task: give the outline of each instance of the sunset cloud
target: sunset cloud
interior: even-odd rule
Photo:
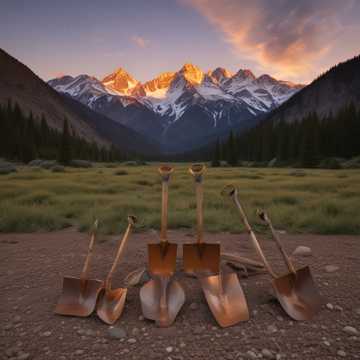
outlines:
[[[299,78],[311,72],[314,62],[324,56],[333,47],[335,39],[342,31],[345,26],[341,18],[343,13],[354,5],[354,0],[304,0],[300,1],[286,0],[277,0],[273,1],[263,0],[226,0],[222,1],[212,0],[183,0],[188,4],[195,8],[225,35],[225,39],[230,43],[234,52],[241,57],[245,57],[254,60],[263,71],[269,71],[273,74],[289,78]]]
[[[148,43],[149,42],[142,37],[137,35],[133,35],[131,38],[131,41],[138,46],[138,47],[143,48],[147,47]]]

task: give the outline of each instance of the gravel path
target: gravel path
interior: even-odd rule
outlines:
[[[251,313],[250,321],[224,329],[218,327],[209,310],[196,279],[184,276],[181,272],[181,260],[179,260],[177,277],[185,289],[186,301],[174,325],[166,329],[157,328],[152,322],[143,319],[138,295],[139,287],[129,289],[125,308],[122,316],[113,328],[104,324],[94,315],[84,319],[58,316],[52,312],[61,291],[63,275],[79,276],[84,261],[88,240],[87,235],[78,233],[73,228],[61,232],[26,234],[0,234],[0,359],[171,359],[175,360],[200,359],[343,359],[360,359],[360,237],[349,236],[281,235],[290,254],[299,245],[310,247],[313,255],[295,257],[297,266],[310,265],[315,281],[326,300],[322,310],[314,320],[307,322],[293,322],[283,311],[273,297],[269,277],[264,274],[241,279]],[[122,279],[131,271],[146,263],[146,242],[156,240],[153,234],[135,234],[130,241],[123,263],[118,268],[113,281],[113,287],[122,285]],[[115,252],[116,237],[99,238],[93,259],[92,276],[102,279],[108,270]],[[221,241],[225,251],[235,251],[249,257],[256,258],[246,235],[226,234],[206,234],[207,241]],[[264,248],[278,271],[285,272],[281,259],[271,241],[263,240]],[[169,231],[169,238],[179,243],[191,240],[188,233],[181,231]]]

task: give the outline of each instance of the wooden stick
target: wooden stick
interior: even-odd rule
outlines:
[[[255,268],[263,269],[264,267],[264,265],[262,263],[255,260],[240,256],[235,254],[227,253],[221,253],[221,259],[225,260],[225,261],[248,265]]]
[[[98,226],[98,222],[97,218],[94,222],[93,228],[91,234],[91,238],[89,244],[87,256],[80,276],[81,281],[85,281],[88,277],[90,262],[92,257],[94,244],[95,242],[97,231]]]

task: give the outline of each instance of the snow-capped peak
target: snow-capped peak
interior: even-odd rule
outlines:
[[[202,81],[204,77],[202,70],[198,67],[190,63],[189,63],[184,64],[184,65],[179,72],[186,80],[192,84],[200,84]]]
[[[214,82],[221,84],[222,83],[231,77],[232,77],[232,73],[226,69],[221,67],[217,67],[216,69],[212,71],[210,70],[208,73],[208,75],[212,78]]]
[[[118,68],[112,73],[106,76],[102,81],[103,85],[113,91],[122,95],[131,95],[133,90],[137,86],[139,82],[135,79],[127,72],[122,68]]]

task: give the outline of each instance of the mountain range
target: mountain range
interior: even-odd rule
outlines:
[[[256,124],[256,118],[276,108],[304,87],[303,85],[275,79],[267,74],[256,77],[249,69],[241,69],[234,74],[223,68],[219,67],[206,73],[196,66],[191,64],[185,64],[178,72],[163,72],[157,77],[142,84],[121,67],[101,80],[89,75],[81,75],[74,77],[67,75],[51,80],[47,83],[60,93],[65,94],[87,106],[91,109],[125,126],[134,130],[156,142],[161,144],[163,150],[173,152],[182,151],[205,144],[217,137],[227,134],[230,129],[240,130]]]

